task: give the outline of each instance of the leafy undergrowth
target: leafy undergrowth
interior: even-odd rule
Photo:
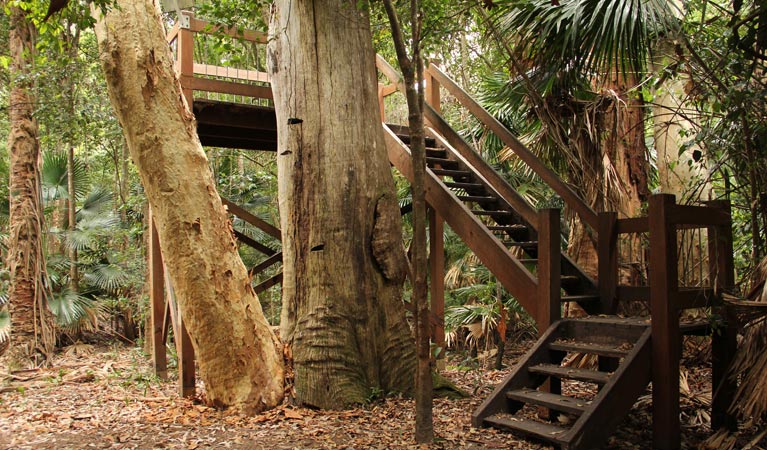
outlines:
[[[125,448],[130,449],[170,448],[191,450],[212,448],[251,449],[367,449],[420,448],[413,444],[414,405],[410,399],[392,398],[352,410],[327,412],[285,406],[254,417],[245,417],[206,407],[200,401],[178,398],[173,380],[162,381],[152,376],[148,360],[136,348],[76,345],[67,349],[56,357],[53,368],[0,374],[0,448],[41,449]],[[437,440],[433,445],[420,447],[426,449],[544,449],[549,447],[491,429],[474,429],[470,427],[470,414],[508,371],[449,369],[444,375],[472,395],[460,400],[436,399],[434,415]],[[688,369],[687,384],[691,394],[684,397],[684,448],[696,448],[708,433],[706,394],[710,397],[709,370],[702,368]],[[605,449],[642,449],[651,447],[650,401],[639,402]],[[518,347],[509,350],[507,361],[511,365],[526,349]],[[586,396],[589,387],[576,385],[572,389],[583,389]]]

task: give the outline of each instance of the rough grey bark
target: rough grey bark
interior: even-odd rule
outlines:
[[[277,113],[279,143],[278,156],[280,213],[283,237],[283,305],[281,337],[292,345],[297,403],[324,408],[337,408],[366,401],[374,391],[412,391],[414,361],[412,340],[400,298],[406,269],[396,197],[377,107],[377,84],[367,11],[354,0],[280,1],[274,3],[268,59]]]
[[[201,377],[205,383],[208,403],[220,406],[231,406],[246,412],[254,412],[276,406],[283,399],[283,362],[279,345],[266,320],[239,255],[229,220],[216,189],[207,159],[197,136],[194,118],[186,104],[173,68],[172,57],[167,44],[158,6],[152,0],[122,0],[105,16],[99,18],[96,31],[110,98],[122,126],[132,158],[137,167],[157,224],[163,257],[199,363]]]

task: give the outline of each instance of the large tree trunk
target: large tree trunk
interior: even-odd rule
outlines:
[[[51,316],[47,310],[44,292],[45,261],[42,245],[43,216],[40,197],[40,152],[38,140],[38,125],[33,115],[35,99],[31,91],[33,87],[31,69],[34,51],[33,36],[35,31],[33,25],[26,20],[25,11],[11,5],[10,44],[12,85],[9,98],[10,122],[8,145],[10,156],[10,219],[8,265],[10,272],[10,311],[13,327],[11,346],[18,363],[32,356],[36,361],[40,351],[47,358],[55,343]]]
[[[268,57],[276,105],[279,142],[278,156],[280,213],[283,237],[283,306],[281,336],[292,345],[297,403],[326,408],[337,408],[365,401],[373,390],[411,392],[414,366],[413,340],[405,320],[401,296],[406,266],[401,238],[401,223],[378,111],[376,77],[367,10],[355,0],[318,0],[314,1],[277,1],[270,29],[272,34]]]
[[[104,17],[99,18],[96,30],[110,98],[122,125],[132,158],[137,167],[157,224],[163,257],[199,363],[200,374],[206,386],[208,403],[253,412],[276,406],[283,398],[283,365],[278,343],[263,315],[262,310],[238,253],[231,226],[216,190],[207,159],[197,136],[194,119],[187,106],[174,72],[171,52],[166,42],[158,6],[150,0],[122,0]]]

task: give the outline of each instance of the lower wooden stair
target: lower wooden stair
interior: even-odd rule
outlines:
[[[577,319],[563,319],[552,325],[512,372],[478,408],[471,418],[474,427],[495,427],[551,443],[563,449],[574,450],[599,448],[623,418],[651,380],[650,327],[646,321],[606,316]],[[562,362],[569,353],[582,353],[596,355],[599,359],[600,370],[581,369],[562,366]],[[573,389],[576,385],[567,379],[595,385],[596,394],[592,397],[585,397],[582,389]],[[538,418],[542,408],[550,410],[549,417],[557,420],[549,421]],[[539,388],[550,386],[550,392]]]

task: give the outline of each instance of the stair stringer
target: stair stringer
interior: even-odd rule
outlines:
[[[424,189],[427,202],[444,218],[454,232],[459,235],[480,260],[487,267],[510,294],[514,296],[525,310],[534,318],[537,314],[537,280],[486,227],[456,196],[453,192],[443,185],[436,175],[427,169]],[[389,127],[383,124],[387,149],[390,161],[409,181],[413,180],[412,160],[410,150],[392,131]]]
[[[651,328],[648,326],[606,384],[600,390],[589,406],[573,425],[570,431],[561,438],[569,442],[562,447],[569,450],[589,449],[599,448],[620,423],[643,392],[651,380]]]
[[[549,362],[548,345],[560,337],[563,321],[561,320],[551,325],[535,344],[521,359],[511,372],[478,407],[474,412],[471,419],[472,426],[478,428],[484,426],[484,419],[495,414],[505,412],[511,412],[510,402],[505,395],[507,391],[525,387],[536,388],[546,381],[546,377],[533,374],[528,371],[529,367],[544,363]]]

